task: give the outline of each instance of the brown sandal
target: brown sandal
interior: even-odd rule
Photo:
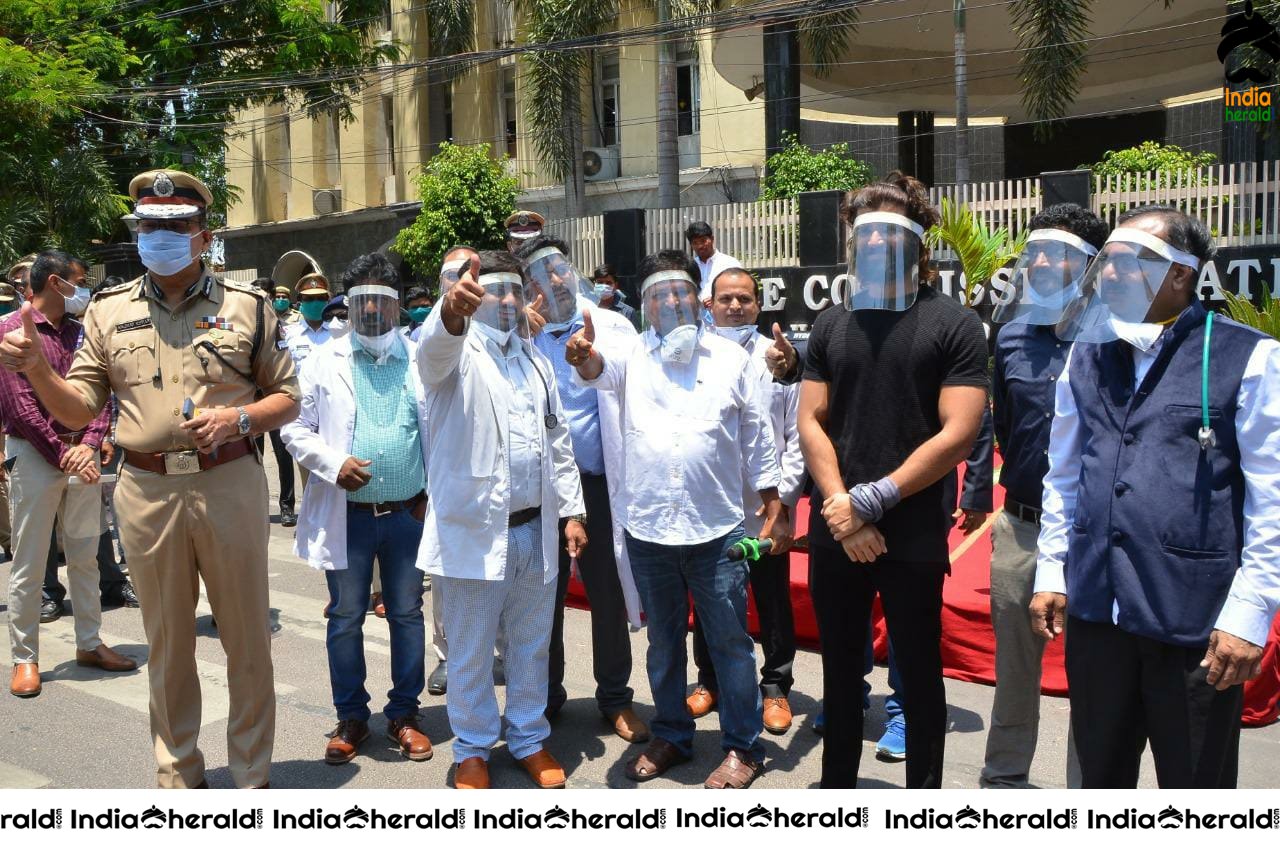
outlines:
[[[684,755],[672,744],[660,738],[654,737],[643,752],[628,763],[623,772],[629,779],[640,782],[649,781],[661,775],[674,766],[687,761],[689,758]]]
[[[763,773],[763,763],[752,760],[743,752],[734,749],[729,751],[723,762],[705,781],[704,787],[710,789],[744,789],[750,787],[753,781]]]

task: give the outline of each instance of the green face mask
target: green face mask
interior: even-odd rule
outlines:
[[[414,322],[419,324],[424,323],[431,311],[431,306],[420,306],[408,310],[409,317]]]
[[[327,304],[325,301],[304,301],[299,304],[299,310],[304,319],[313,322],[318,322],[322,320],[324,311]]]
[[[273,306],[276,312],[282,314],[288,311],[291,305],[290,299],[285,298],[277,298],[273,300]]]

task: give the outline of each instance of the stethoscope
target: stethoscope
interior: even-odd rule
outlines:
[[[1198,433],[1198,441],[1202,451],[1206,452],[1217,445],[1216,434],[1210,425],[1209,406],[1209,381],[1210,347],[1211,334],[1214,316],[1214,312],[1210,311],[1206,317],[1206,322],[1202,356],[1202,384],[1201,397],[1202,425]]]
[[[559,421],[557,415],[551,412],[551,404],[549,388],[548,384],[537,363],[531,355],[528,360],[535,371],[544,389],[544,395],[548,412],[544,417],[544,424],[548,430],[555,430],[559,425]]]

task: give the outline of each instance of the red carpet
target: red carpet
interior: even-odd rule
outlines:
[[[945,584],[944,593],[942,657],[947,678],[994,685],[994,637],[990,622],[989,597],[989,573],[991,542],[990,521],[970,538],[953,529],[950,539],[952,574]],[[1262,726],[1280,719],[1280,618],[1278,614],[1264,655],[1262,676],[1246,684],[1243,725]],[[818,631],[807,584],[808,553],[794,550],[791,554],[791,587],[797,637],[802,645],[818,648]],[[1046,651],[1041,691],[1046,695],[1065,696],[1067,689],[1062,639],[1050,643]],[[885,626],[876,606],[876,659],[886,659]],[[574,607],[587,607],[581,583],[576,580],[570,585],[569,602]],[[808,501],[801,501],[796,519],[801,534],[808,532]],[[753,603],[749,607],[749,626],[754,634],[759,629]],[[1003,488],[995,486],[995,507],[1002,507]]]

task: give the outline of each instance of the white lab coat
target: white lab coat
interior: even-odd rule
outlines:
[[[626,550],[624,528],[626,511],[623,436],[621,421],[620,394],[608,391],[597,391],[602,446],[612,519],[614,553],[630,626],[637,629],[643,624],[642,607]],[[583,310],[590,311],[596,333],[595,345],[603,354],[626,355],[637,340],[637,333],[628,319],[619,313],[597,307],[584,298],[580,298]],[[589,541],[594,542],[601,538],[588,537]]]
[[[756,333],[746,347],[757,376],[757,397],[764,405],[765,414],[771,424],[775,445],[775,453],[781,469],[781,481],[778,488],[779,498],[789,510],[794,521],[796,506],[806,479],[807,472],[798,437],[797,422],[799,384],[784,385],[775,382],[767,364],[765,353],[773,344],[772,339]],[[759,493],[753,487],[749,473],[744,470],[743,491],[744,527],[748,536],[757,537],[765,521],[755,513],[761,505]]]
[[[418,567],[434,575],[499,582],[506,577],[510,484],[506,445],[510,442],[507,382],[491,356],[480,333],[469,331],[459,336],[449,335],[441,320],[441,309],[434,309],[422,327],[417,354],[418,369],[426,391],[430,426],[428,502]],[[581,484],[550,361],[530,344],[526,348],[548,384],[546,397],[536,376],[531,379],[539,420],[550,411],[562,420],[554,431],[542,427],[543,439],[541,527],[542,531],[544,584],[553,582],[558,574],[558,518],[585,512]]]
[[[288,452],[312,474],[304,490],[293,551],[315,569],[340,570],[347,568],[346,539],[347,492],[336,484],[338,473],[351,452],[354,434],[356,405],[351,373],[352,337],[345,335],[332,339],[314,350],[299,370],[299,384],[302,397],[299,417],[281,428],[281,436]],[[416,347],[410,340],[402,338],[406,346],[418,412],[418,424],[425,468],[429,433],[426,394],[414,364]]]

